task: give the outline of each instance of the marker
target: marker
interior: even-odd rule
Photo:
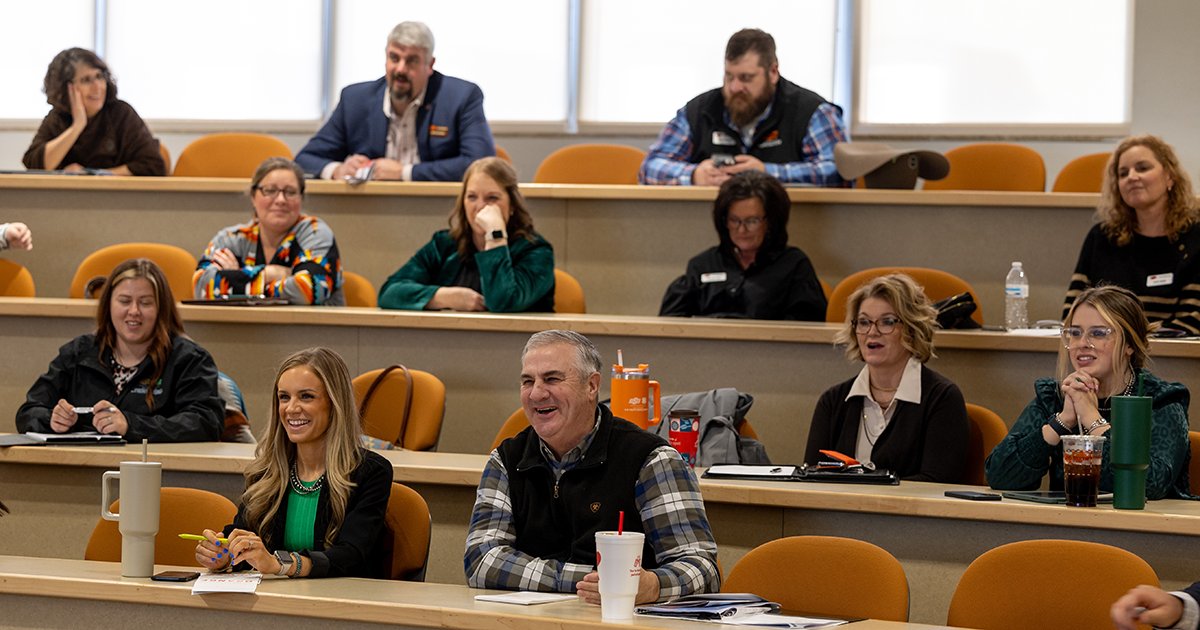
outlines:
[[[777,467],[770,469],[769,473],[774,474],[781,473],[783,468]]]
[[[72,411],[77,414],[89,414],[93,412],[93,407],[87,406],[89,407],[78,406],[76,407],[72,407]]]
[[[207,541],[208,539],[201,535],[182,533],[177,535],[178,537],[185,540],[198,541]],[[218,541],[223,544],[227,544],[229,539],[225,538],[218,538]]]

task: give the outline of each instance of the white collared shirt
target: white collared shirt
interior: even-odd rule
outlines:
[[[420,163],[417,141],[416,119],[418,111],[422,104],[425,95],[424,91],[411,101],[405,110],[400,116],[396,116],[392,106],[392,101],[389,94],[385,89],[383,111],[389,120],[387,143],[385,153],[385,157],[399,161],[403,166],[402,181],[412,181],[412,169],[414,165]]]
[[[863,396],[863,412],[858,431],[855,455],[855,459],[864,464],[871,462],[873,447],[879,437],[886,429],[895,412],[897,400],[919,404],[921,399],[921,373],[922,363],[914,357],[910,357],[905,366],[900,383],[892,400],[885,410],[873,398],[870,391],[869,367],[864,365],[846,398],[847,401],[856,396]]]

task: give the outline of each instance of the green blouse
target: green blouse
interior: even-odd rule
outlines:
[[[307,494],[300,494],[293,488],[289,488],[289,492],[284,534],[283,549],[290,551],[309,551],[314,549],[314,532],[318,506],[322,490],[318,490]],[[317,481],[308,482],[300,481],[305,488],[311,488]]]

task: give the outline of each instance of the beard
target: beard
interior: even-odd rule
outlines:
[[[773,98],[773,90],[765,90],[757,96],[744,93],[724,96],[725,106],[734,124],[738,127],[742,127],[750,123],[763,113]]]
[[[403,82],[399,81],[395,75],[389,83],[389,89],[390,95],[393,100],[406,101],[413,99],[413,82],[406,76],[403,77]]]

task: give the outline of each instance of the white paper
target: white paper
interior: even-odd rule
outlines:
[[[93,431],[89,432],[52,433],[27,432],[23,434],[42,442],[91,439],[98,442],[109,440],[115,441],[124,439],[119,435],[111,434],[101,434]]]
[[[708,468],[708,472],[712,475],[743,475],[767,477],[791,477],[795,472],[795,466],[746,465],[715,465]]]
[[[1005,332],[1009,335],[1043,337],[1059,337],[1061,334],[1061,329],[1057,328],[1022,328],[1020,329],[1012,329]]]
[[[766,627],[801,628],[824,628],[837,626],[849,623],[844,620],[836,620],[820,618],[813,618],[767,613],[761,614],[739,615],[721,618],[715,621],[722,624],[729,625]]]
[[[571,594],[538,592],[528,591],[518,591],[509,593],[475,595],[474,600],[480,601],[504,603],[522,605],[529,605],[549,603],[576,599],[577,595]]]
[[[199,594],[229,592],[236,593],[254,593],[262,579],[262,574],[258,572],[237,572],[233,573],[213,573],[203,574],[193,583],[192,594]]]

